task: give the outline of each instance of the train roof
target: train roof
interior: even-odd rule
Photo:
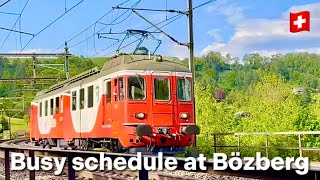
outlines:
[[[99,78],[119,71],[130,70],[153,71],[160,71],[183,72],[191,72],[184,64],[180,63],[178,59],[169,57],[154,56],[142,55],[122,55],[120,56],[116,56],[108,60],[107,58],[105,63],[101,69],[97,67],[84,72],[71,78],[64,81],[58,83],[44,90],[37,93],[33,101],[34,101],[59,93],[61,93],[71,88],[78,86],[83,83],[91,82]],[[157,61],[157,58],[161,58],[161,61]]]

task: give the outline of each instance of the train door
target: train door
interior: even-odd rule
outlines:
[[[103,111],[103,117],[102,126],[103,128],[107,128],[111,127],[112,117],[112,110],[111,101],[112,97],[111,86],[111,79],[109,79],[104,81],[104,92]]]
[[[82,134],[84,130],[84,126],[86,121],[86,116],[87,112],[85,107],[86,105],[85,92],[85,88],[83,87],[81,87],[79,93],[79,113],[80,125],[79,123],[80,127],[80,137],[82,137]]]
[[[173,81],[172,74],[168,72],[154,72],[151,74],[152,84],[153,97],[152,99],[153,125],[156,126],[170,126],[174,125],[174,116],[173,99],[174,101],[173,94]]]
[[[125,118],[126,118],[125,104],[126,94],[126,81],[124,77],[118,77],[118,78],[111,80],[113,81],[113,85],[112,104],[112,126],[113,130],[112,131],[113,135],[117,136],[117,134],[119,134],[121,130],[120,127],[120,122],[121,124],[123,123]]]
[[[66,131],[70,132],[70,130],[69,128],[73,126],[73,129],[74,127],[76,133],[80,133],[76,136],[79,137],[80,137],[81,129],[81,123],[80,100],[80,93],[79,89],[74,89],[71,93],[71,105],[70,109],[71,111],[71,116],[70,118],[72,122],[69,123],[70,127],[67,127]]]

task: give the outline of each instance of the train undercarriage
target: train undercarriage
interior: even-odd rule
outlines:
[[[112,138],[104,139],[74,139],[74,140],[70,142],[66,142],[65,140],[61,139],[49,139],[51,138],[47,139],[32,140],[35,146],[39,146],[46,149],[52,149],[56,148],[63,149],[67,149],[87,151],[93,150],[95,149],[99,151],[106,151],[116,153],[133,153],[142,152],[146,154],[150,154],[158,152],[162,152],[165,154],[176,154],[182,152],[184,152],[185,148],[186,147],[172,147],[174,146],[166,147],[158,147],[146,145],[145,147],[133,147],[129,148],[123,147],[118,139],[110,139]]]
[[[66,149],[81,150],[85,151],[90,150],[92,150],[96,148],[103,148],[103,150],[106,150],[110,152],[115,152],[120,153],[129,152],[129,149],[122,146],[118,139],[109,139],[111,138],[105,139],[74,139],[74,140],[70,142],[66,142],[65,140],[61,139],[57,139],[45,138],[47,139],[42,139],[35,141],[33,141],[35,146],[38,146],[49,149],[54,148]]]

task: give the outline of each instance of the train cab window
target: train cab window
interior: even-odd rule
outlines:
[[[123,77],[119,77],[121,78],[118,78],[118,80],[115,80],[115,89],[114,94],[116,97],[115,101],[116,99],[116,101],[120,100],[120,101],[125,99],[125,82]],[[117,93],[118,92],[120,93]]]
[[[53,115],[54,103],[54,99],[50,99],[50,115]]]
[[[80,103],[79,101],[80,105],[80,109],[84,109],[85,102],[84,101],[84,88],[80,89]]]
[[[177,81],[177,92],[179,101],[190,101],[191,99],[191,83],[189,79],[185,78],[179,78]]]
[[[43,107],[42,106],[42,102],[40,102],[39,109],[39,117],[42,117],[42,113]]]
[[[76,110],[77,102],[77,93],[78,92],[74,91],[72,93],[72,111],[75,111]]]
[[[110,103],[111,101],[111,81],[107,81],[109,82],[106,82],[106,103]]]
[[[89,86],[91,87],[88,87],[88,92],[87,90],[88,94],[87,92],[88,105],[88,109],[89,108],[93,107],[93,93],[94,95],[93,90],[93,86]]]
[[[48,114],[48,101],[46,99],[45,104],[45,116],[49,115]]]
[[[146,96],[145,81],[146,80],[142,77],[138,76],[135,77],[130,77],[129,76],[128,81],[129,99],[132,100],[144,100]]]
[[[155,99],[158,100],[169,100],[170,98],[170,84],[169,84],[170,82],[168,78],[155,78],[154,81],[154,89]]]
[[[56,97],[55,100],[55,113],[58,114],[59,114],[59,103],[60,105],[59,101],[59,97]]]

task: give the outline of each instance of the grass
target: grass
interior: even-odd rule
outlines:
[[[11,125],[12,131],[20,130],[24,130],[29,131],[29,128],[26,121],[22,119],[12,118],[11,119]]]
[[[95,58],[90,58],[92,62],[96,65],[100,67],[102,67],[107,60],[107,58],[105,57],[97,57]]]
[[[22,119],[14,118],[12,118],[10,119],[11,123],[11,127],[13,132],[14,132],[18,130],[24,130],[29,131],[29,126],[28,126],[26,121]],[[1,128],[1,123],[0,126]]]

